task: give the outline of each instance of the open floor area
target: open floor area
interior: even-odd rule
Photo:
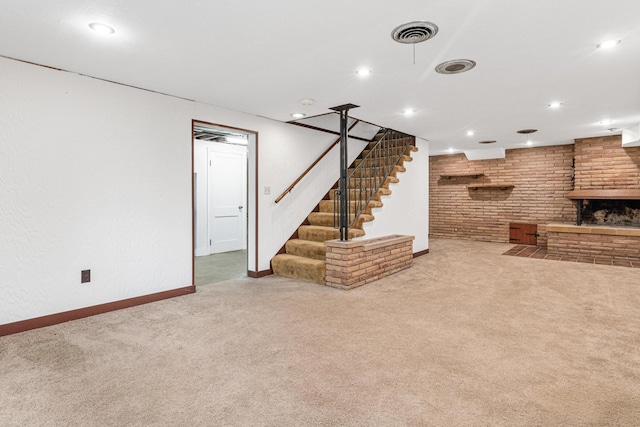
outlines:
[[[195,257],[195,285],[203,285],[222,282],[232,279],[242,278],[247,276],[247,250],[220,253],[204,256]]]
[[[514,245],[458,240],[430,239],[430,254],[416,258],[412,268],[348,292],[274,276],[258,279],[238,278],[200,287],[194,294],[0,338],[0,426],[44,425],[121,426],[126,425],[357,426],[487,426],[575,426],[640,425],[640,269],[502,255]]]

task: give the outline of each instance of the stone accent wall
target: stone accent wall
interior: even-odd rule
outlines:
[[[576,214],[573,203],[565,197],[573,188],[572,169],[574,145],[555,146],[507,150],[505,159],[468,161],[463,154],[430,157],[430,236],[500,242],[509,242],[509,223],[524,223],[537,224],[539,233],[538,244],[546,245],[545,224],[552,222],[574,222]],[[513,188],[491,188],[468,189],[468,184],[493,184],[503,183],[512,184]],[[472,173],[485,175],[476,178],[451,175]]]
[[[622,228],[595,226],[579,226],[563,224],[549,224],[547,232],[548,236],[547,248],[549,254],[565,256],[586,257],[594,257],[599,259],[640,262],[640,229],[632,228]]]
[[[364,240],[353,240],[346,242],[335,240],[325,242],[326,252],[326,285],[342,289],[351,289],[382,278],[411,266],[413,258],[413,244],[414,236],[391,235],[379,238]]]
[[[640,147],[634,147],[622,148],[621,143],[621,137],[619,135],[606,137],[575,139],[575,189],[640,189]]]

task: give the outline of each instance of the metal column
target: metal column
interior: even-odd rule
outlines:
[[[349,198],[347,181],[348,167],[348,153],[347,149],[348,131],[348,110],[359,106],[352,104],[340,105],[329,109],[339,112],[340,116],[340,179],[339,184],[340,206],[339,226],[340,234],[340,241],[348,241],[348,220]]]

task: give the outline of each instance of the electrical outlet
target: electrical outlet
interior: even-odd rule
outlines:
[[[453,231],[456,232],[458,231],[457,227],[454,227]]]
[[[271,194],[271,190],[270,186],[264,186],[264,195],[269,195]]]
[[[91,281],[91,271],[89,270],[82,270],[81,273],[81,283],[87,283]]]

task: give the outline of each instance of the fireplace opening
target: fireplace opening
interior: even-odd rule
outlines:
[[[640,200],[610,200],[592,199],[592,200],[582,200],[582,222],[587,224],[632,227],[640,227]]]

